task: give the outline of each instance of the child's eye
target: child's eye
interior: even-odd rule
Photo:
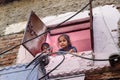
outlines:
[[[61,42],[60,40],[59,43]]]
[[[66,40],[63,40],[64,43]]]

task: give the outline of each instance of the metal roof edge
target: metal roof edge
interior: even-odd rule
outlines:
[[[7,74],[11,73],[24,71],[31,70],[33,65],[29,66],[29,68],[24,68],[28,65],[26,64],[15,64],[17,65],[8,66],[1,69],[0,70],[0,75]]]

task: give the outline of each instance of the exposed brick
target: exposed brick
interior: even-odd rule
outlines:
[[[92,72],[88,71],[86,72],[86,77],[85,80],[107,80],[111,78],[119,78],[120,79],[120,64],[116,65],[115,67],[104,67],[105,68],[95,69]],[[112,80],[112,79],[111,80]],[[115,79],[116,80],[116,79]],[[118,80],[118,79],[117,80]]]
[[[0,52],[2,52],[6,50],[8,50],[17,45],[18,44],[20,44],[23,37],[23,33],[18,33],[20,34],[13,34],[0,37]],[[0,58],[0,66],[6,66],[14,64],[15,61],[17,56],[16,54],[18,51],[19,47],[16,47],[16,48],[5,53],[5,55],[2,55]]]

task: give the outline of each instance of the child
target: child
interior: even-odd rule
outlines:
[[[45,53],[51,52],[50,45],[47,43],[43,43],[41,47],[41,51]]]
[[[44,55],[43,53],[43,56],[41,56],[42,60],[40,62],[40,66],[43,73],[44,76],[46,73],[46,71],[45,66],[49,64],[49,59],[48,55]],[[51,52],[50,45],[47,43],[43,43],[41,47],[41,51],[44,53],[49,53]],[[45,80],[47,80],[48,76],[47,77],[46,75]]]
[[[68,35],[64,34],[63,34],[59,36],[58,39],[58,45],[59,45],[61,49],[58,50],[61,51],[68,51],[70,53],[77,52],[77,49],[76,48],[72,46],[70,39],[70,37]]]

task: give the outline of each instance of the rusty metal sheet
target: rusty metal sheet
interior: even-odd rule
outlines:
[[[41,44],[45,41],[46,37],[46,34],[42,35],[39,37],[37,37],[38,36],[46,30],[46,28],[44,24],[34,12],[32,11],[29,18],[26,28],[24,35],[23,40],[22,42],[24,47],[34,56],[41,51]],[[36,36],[37,38],[35,38]],[[36,39],[33,39],[34,38]],[[29,40],[31,41],[28,41]]]

